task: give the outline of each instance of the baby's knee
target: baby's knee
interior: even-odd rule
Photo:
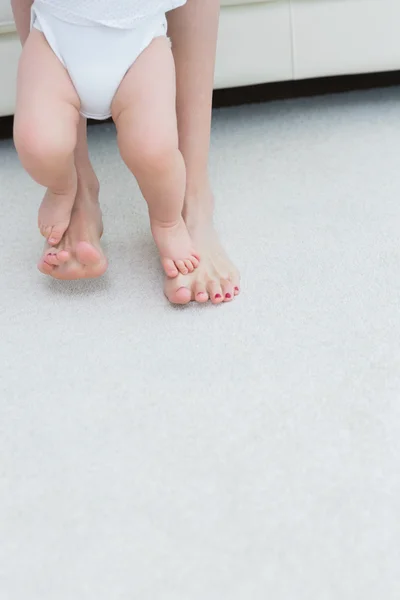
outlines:
[[[14,128],[14,143],[23,166],[30,167],[56,164],[72,154],[76,145],[76,132],[72,129],[69,131],[60,132],[49,126],[45,127],[38,126],[32,122],[17,119]]]
[[[167,136],[149,134],[144,138],[140,140],[136,140],[125,153],[124,159],[133,170],[150,173],[163,173],[171,169],[171,167],[176,159],[179,152],[177,140]]]

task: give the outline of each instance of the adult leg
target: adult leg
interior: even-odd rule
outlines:
[[[168,17],[169,33],[171,37],[177,75],[177,107],[180,148],[186,164],[187,182],[183,215],[189,231],[201,258],[200,264],[194,273],[184,276],[180,275],[172,281],[167,279],[165,283],[165,292],[169,300],[174,303],[184,304],[192,300],[204,302],[210,298],[212,302],[217,303],[230,300],[239,293],[239,276],[238,271],[226,255],[219,241],[213,225],[213,196],[210,186],[208,174],[208,160],[210,137],[212,96],[219,13],[219,0],[188,0],[186,5],[170,13]]]
[[[112,114],[117,127],[119,148],[124,161],[135,176],[148,205],[152,233],[160,254],[161,262],[168,277],[176,277],[179,272],[185,274],[192,272],[198,263],[182,214],[186,181],[184,160],[179,150],[175,103],[175,74],[174,63],[169,43],[166,37],[159,37],[152,42],[137,59],[125,76],[112,103]]]
[[[89,159],[86,132],[86,120],[81,117],[77,134],[77,142],[74,154],[75,165],[77,176],[77,190],[69,227],[58,246],[50,247],[46,244],[42,257],[39,263],[39,269],[44,273],[57,278],[70,279],[96,277],[104,273],[107,267],[107,262],[100,245],[100,239],[103,231],[101,211],[98,200],[99,192],[99,184]],[[15,21],[22,44],[24,44],[29,34],[30,26],[30,11],[33,0],[12,0],[12,7]]]

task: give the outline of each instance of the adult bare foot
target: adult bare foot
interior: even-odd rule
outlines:
[[[107,270],[107,261],[101,248],[100,241],[103,231],[102,216],[98,198],[98,184],[87,185],[78,181],[78,187],[69,225],[60,243],[56,246],[46,245],[38,266],[40,271],[57,279],[68,280],[99,277]]]
[[[193,242],[201,257],[201,262],[195,271],[186,275],[179,274],[175,279],[166,278],[164,289],[165,294],[170,302],[174,304],[186,304],[192,301],[204,303],[209,300],[214,304],[231,301],[240,293],[240,277],[238,271],[226,254],[219,240],[212,221],[212,210],[209,203],[188,203],[189,206],[197,206],[198,208],[185,215],[185,220]]]

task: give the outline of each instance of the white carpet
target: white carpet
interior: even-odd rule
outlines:
[[[161,273],[149,233],[145,206],[119,157],[111,124],[90,129],[90,146],[101,183],[110,269],[108,276],[98,281],[62,283],[41,276],[34,267],[42,245],[34,224],[42,192],[20,168],[11,141],[0,142],[1,293],[0,512],[0,600],[397,600],[400,596],[400,322],[399,315],[400,281],[400,88],[216,111],[210,169],[218,203],[216,223],[231,255],[241,268],[243,295],[228,306],[171,308],[161,293]]]

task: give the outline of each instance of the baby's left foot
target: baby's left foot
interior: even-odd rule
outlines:
[[[176,223],[162,223],[153,219],[151,222],[151,228],[154,239],[159,251],[162,265],[167,276],[171,278],[177,277],[179,273],[185,275],[194,271],[199,263],[199,257],[193,249],[192,241],[182,216]]]
[[[77,191],[77,182],[75,177],[66,190],[61,193],[56,193],[48,189],[43,199],[39,210],[38,223],[39,229],[41,233],[47,240],[50,246],[54,246],[59,244],[70,223],[71,215]]]

